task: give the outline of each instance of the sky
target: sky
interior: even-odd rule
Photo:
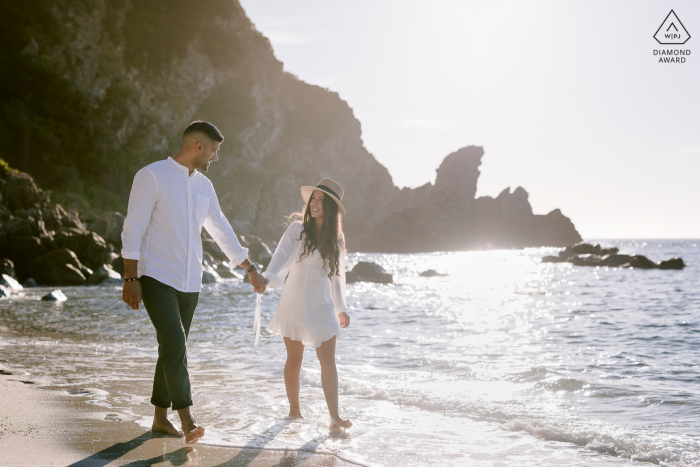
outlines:
[[[572,220],[584,238],[700,238],[700,1],[554,1],[354,0],[350,3],[331,0],[241,0],[242,6],[259,31],[268,37],[284,69],[306,82],[329,88],[346,100],[361,123],[364,146],[390,171],[396,186],[416,187],[435,180],[435,171],[446,155],[468,145],[484,146],[477,196],[496,196],[505,188],[525,187],[536,215],[558,208]],[[692,38],[683,45],[660,45],[653,37],[672,8]],[[654,50],[691,50],[684,63],[659,63]]]

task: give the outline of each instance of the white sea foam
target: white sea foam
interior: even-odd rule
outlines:
[[[697,386],[700,382],[697,349],[700,249],[669,240],[651,253],[643,242],[615,242],[624,254],[645,254],[656,261],[681,255],[689,266],[683,271],[652,271],[600,269],[540,264],[540,257],[557,252],[553,249],[400,255],[351,255],[350,264],[360,259],[377,262],[394,273],[395,285],[352,284],[348,299],[354,321],[337,348],[342,411],[355,425],[341,437],[328,436],[328,416],[315,354],[307,349],[302,374],[302,420],[282,428],[288,409],[283,380],[285,349],[279,337],[263,333],[260,347],[254,347],[252,330],[254,295],[243,284],[225,283],[203,289],[188,343],[188,357],[197,416],[207,423],[207,443],[266,449],[299,449],[327,453],[362,465],[377,462],[387,465],[489,466],[498,463],[508,466],[618,465],[628,460],[673,467],[699,466]],[[14,375],[28,374],[44,387],[72,391],[88,388],[80,397],[151,426],[144,415],[153,413],[148,400],[157,351],[153,328],[144,311],[125,307],[116,288],[64,288],[68,301],[56,306],[25,297],[12,303],[0,301],[0,358]],[[263,322],[271,319],[279,293],[273,291],[263,303]],[[448,272],[448,277],[428,279],[418,275],[427,268]],[[37,297],[44,291],[31,289]]]

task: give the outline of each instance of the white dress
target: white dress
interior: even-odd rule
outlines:
[[[318,250],[301,259],[303,251],[303,240],[299,239],[304,226],[299,221],[290,224],[281,239],[263,276],[271,281],[269,287],[275,288],[282,287],[280,298],[277,309],[266,329],[272,332],[313,347],[317,347],[334,336],[340,339],[344,338],[337,315],[348,311],[346,298],[345,255],[342,250],[339,259],[339,275],[328,278],[328,270],[324,268],[324,261]]]

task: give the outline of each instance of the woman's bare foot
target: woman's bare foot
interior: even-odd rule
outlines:
[[[296,408],[298,409],[290,409],[289,415],[287,415],[291,418],[299,419],[303,419],[303,417],[300,411],[300,409]]]
[[[335,418],[331,416],[331,427],[333,428],[337,427],[344,428],[348,428],[352,426],[352,422],[348,420],[344,420],[339,417]]]
[[[187,433],[186,438],[185,440],[187,444],[192,444],[196,443],[199,439],[199,438],[203,437],[205,432],[205,428],[201,426],[197,426],[197,427]]]

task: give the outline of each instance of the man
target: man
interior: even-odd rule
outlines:
[[[201,287],[203,251],[201,237],[202,226],[211,235],[228,257],[232,264],[239,264],[246,269],[255,292],[263,293],[265,289],[264,279],[248,259],[248,249],[241,246],[228,221],[221,211],[212,183],[198,171],[207,172],[211,162],[218,160],[218,151],[224,138],[214,125],[203,121],[195,121],[188,126],[183,135],[183,144],[176,156],[146,166],[137,173],[134,179],[122,236],[125,271],[124,276],[123,301],[133,309],[138,309],[141,299],[157,332],[158,358],[155,372],[151,402],[156,407],[152,430],[185,437],[186,443],[194,443],[204,435],[204,428],[198,425],[191,411],[192,401],[186,354],[186,342]],[[181,431],[166,418],[169,406],[178,412],[182,425]]]

